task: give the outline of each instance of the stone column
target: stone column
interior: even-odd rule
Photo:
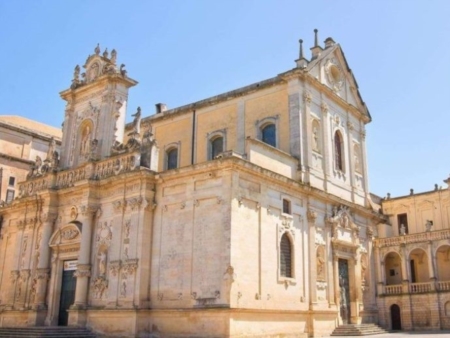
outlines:
[[[432,246],[432,242],[430,241],[429,240],[427,247],[427,254],[429,275],[430,279],[431,287],[432,291],[436,291],[436,280],[437,280],[436,276],[435,261],[435,257],[433,254]]]
[[[309,251],[310,259],[309,266],[310,298],[310,308],[312,309],[317,302],[317,284],[316,286],[317,278],[317,273],[315,241],[315,235],[316,233],[315,228],[315,224],[317,217],[317,213],[308,207],[307,213],[307,217],[309,228]]]
[[[381,261],[381,259],[378,245],[376,245],[374,249],[374,258],[376,270],[375,278],[375,282],[377,286],[377,295],[379,296],[383,294],[384,293],[384,289],[383,287],[385,283],[384,275],[383,271],[385,267],[384,266],[384,261]]]
[[[80,249],[78,259],[77,271],[75,272],[75,276],[77,279],[75,294],[75,301],[72,307],[75,309],[85,309],[87,305],[88,288],[91,266],[90,258],[91,254],[92,238],[92,234],[94,219],[97,209],[96,207],[89,206],[85,208],[83,213],[85,217],[82,224],[81,238]]]
[[[401,244],[401,250],[403,253],[401,260],[402,276],[402,292],[406,294],[410,293],[409,292],[410,274],[410,268],[408,263],[409,263],[406,250],[406,246],[405,244]]]
[[[37,279],[36,286],[36,293],[33,308],[37,310],[44,309],[48,306],[45,303],[47,286],[49,278],[50,264],[50,250],[49,243],[53,230],[54,222],[56,218],[56,213],[47,213],[43,218],[44,223],[42,228],[42,232],[40,238],[40,243],[36,243],[39,247],[39,257],[37,265],[36,278]]]

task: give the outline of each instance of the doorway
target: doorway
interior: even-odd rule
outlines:
[[[393,304],[390,308],[391,322],[392,326],[392,330],[401,330],[402,328],[401,321],[401,317],[400,308],[397,304]]]
[[[344,259],[339,259],[338,262],[339,279],[340,297],[340,315],[344,324],[350,324],[350,297],[349,282],[348,265],[348,261]]]
[[[60,301],[58,323],[59,326],[67,326],[69,313],[67,311],[74,302],[75,298],[76,280],[74,274],[76,270],[77,261],[65,261],[64,264],[62,279]]]

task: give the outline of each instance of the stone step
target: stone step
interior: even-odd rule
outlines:
[[[96,335],[88,330],[89,329],[74,327],[0,327],[0,338],[25,338],[23,337],[32,338],[96,338]]]
[[[336,328],[331,335],[334,336],[360,336],[373,335],[386,333],[388,332],[375,324],[345,324],[347,325],[342,325]]]

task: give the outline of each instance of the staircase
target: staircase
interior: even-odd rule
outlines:
[[[67,327],[61,326],[59,327],[9,327],[11,328],[4,327],[0,327],[0,338],[38,338],[42,337],[47,338],[96,338],[96,335],[91,332],[86,328],[72,327]]]
[[[378,334],[389,333],[377,325],[372,323],[370,324],[350,324],[342,325],[336,328],[330,336],[357,336],[374,335]]]

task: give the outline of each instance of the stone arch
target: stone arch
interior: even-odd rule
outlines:
[[[408,262],[410,270],[410,283],[420,283],[429,282],[430,277],[429,275],[428,256],[427,252],[423,249],[418,247],[416,247],[409,251],[408,258]]]
[[[402,261],[401,257],[398,252],[394,251],[389,251],[384,257],[383,259],[385,271],[385,281],[386,285],[396,285],[401,284],[402,280]]]
[[[77,221],[74,221],[56,230],[52,235],[49,242],[50,247],[58,247],[63,246],[80,244],[81,238],[81,223]]]

